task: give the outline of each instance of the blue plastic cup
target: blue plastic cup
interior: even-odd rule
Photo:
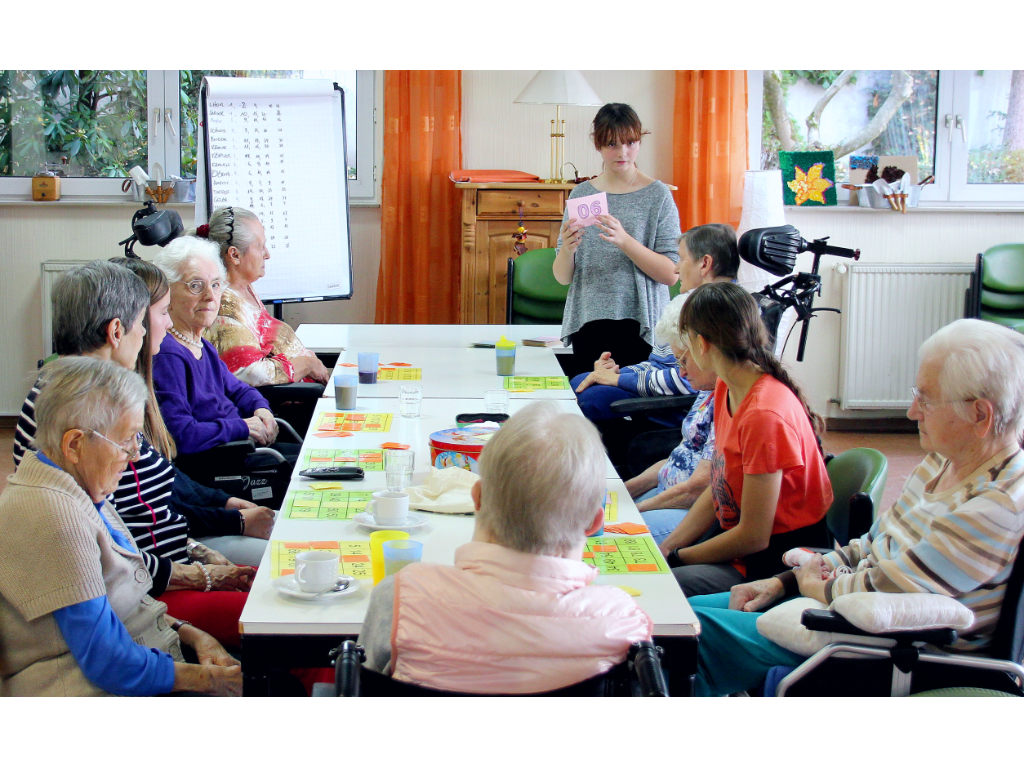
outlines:
[[[385,572],[385,576],[392,575],[411,563],[420,561],[422,557],[423,542],[407,539],[396,539],[383,542],[382,549]]]
[[[356,375],[342,374],[337,374],[334,377],[336,407],[340,410],[355,410],[357,401],[358,378]]]
[[[359,383],[366,384],[377,384],[379,357],[379,353],[358,353],[358,361]]]

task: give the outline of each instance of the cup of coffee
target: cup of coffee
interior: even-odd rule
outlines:
[[[351,375],[339,374],[334,376],[336,408],[340,410],[355,410],[357,399],[358,379],[356,375]]]
[[[388,490],[374,492],[366,507],[367,511],[378,525],[402,525],[408,517],[409,505],[409,497],[406,493]]]
[[[295,560],[294,578],[301,591],[313,593],[328,589],[335,585],[338,579],[339,553],[320,550],[297,553]]]

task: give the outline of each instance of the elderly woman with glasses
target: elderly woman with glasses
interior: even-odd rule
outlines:
[[[28,452],[0,497],[0,695],[154,695],[188,691],[222,695],[241,695],[241,667],[213,637],[189,624],[166,615],[167,607],[149,596],[153,581],[129,531],[105,498],[115,490],[130,459],[138,454],[148,388],[140,376],[115,363],[90,357],[65,357],[47,365],[43,374],[46,384],[36,400],[36,452]],[[197,664],[185,663],[181,645],[190,647]]]
[[[205,335],[214,345],[227,366],[238,378],[253,386],[261,386],[302,381],[327,383],[329,372],[319,359],[300,342],[290,326],[270,316],[252,285],[265,274],[265,263],[270,256],[266,232],[255,213],[239,207],[225,207],[214,212],[208,224],[199,227],[194,234],[208,239],[217,245],[227,278],[218,316]]]
[[[975,622],[959,636],[953,650],[982,651],[990,641],[998,619],[1008,579],[1024,533],[1024,456],[1019,441],[1024,425],[1024,339],[1012,329],[975,319],[962,319],[939,330],[922,345],[916,385],[908,417],[918,422],[921,447],[930,452],[908,478],[898,502],[878,516],[867,534],[823,558],[816,554],[800,568],[776,576],[732,587],[731,592],[688,598],[702,625],[696,690],[699,695],[722,695],[757,687],[771,667],[797,665],[805,659],[758,634],[757,617],[773,603],[798,593],[828,604],[841,595],[860,592],[941,594],[956,599],[974,612]]]
[[[179,455],[196,454],[227,442],[251,438],[259,445],[274,444],[278,433],[278,426],[265,399],[257,390],[233,376],[203,334],[217,319],[226,277],[217,246],[208,240],[186,236],[171,241],[152,261],[165,275],[171,286],[169,311],[173,323],[153,362],[154,386],[164,420],[177,445]],[[275,444],[276,448],[293,463],[298,446]]]

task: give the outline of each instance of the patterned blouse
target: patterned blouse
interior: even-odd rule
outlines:
[[[242,298],[231,286],[225,288],[218,317],[204,335],[216,348],[220,357],[232,373],[240,380],[254,387],[275,384],[286,384],[294,381],[293,357],[312,355],[297,338],[292,328],[283,322],[272,317],[263,306],[253,288],[249,285],[249,291],[258,304],[258,308]]]

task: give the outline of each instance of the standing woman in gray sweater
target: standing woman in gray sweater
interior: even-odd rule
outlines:
[[[655,324],[669,300],[668,287],[677,281],[678,242],[681,234],[677,209],[666,185],[639,171],[636,162],[644,130],[634,110],[627,104],[614,103],[603,105],[593,120],[592,139],[603,160],[604,172],[593,180],[577,185],[568,199],[606,192],[609,210],[598,217],[598,224],[582,228],[577,222],[572,204],[568,206],[561,225],[553,271],[558,282],[570,285],[562,326],[562,339],[573,346],[576,373],[590,372],[603,352],[610,352],[615,365],[622,366],[641,362],[649,358]]]

